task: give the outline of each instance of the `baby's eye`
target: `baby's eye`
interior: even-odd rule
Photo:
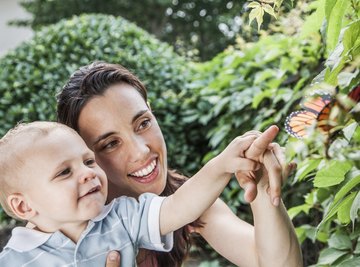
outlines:
[[[69,174],[70,174],[71,171],[70,168],[65,168],[65,169],[59,172],[56,176],[56,177],[60,177],[65,176]]]
[[[90,167],[95,165],[96,164],[95,159],[90,158],[92,159],[88,159],[84,161],[84,163],[86,166],[90,166]]]

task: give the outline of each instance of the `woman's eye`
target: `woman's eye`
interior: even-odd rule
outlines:
[[[96,162],[95,163],[95,159],[88,159],[83,163],[87,166],[94,166]]]
[[[102,148],[102,150],[105,150],[110,149],[114,147],[118,144],[118,141],[116,140],[109,142],[105,144]]]
[[[139,129],[142,130],[147,128],[151,126],[151,119],[144,119],[140,124]]]

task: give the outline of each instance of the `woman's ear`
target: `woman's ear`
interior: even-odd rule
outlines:
[[[7,197],[7,202],[10,208],[15,215],[19,218],[23,220],[27,220],[27,221],[34,217],[36,215],[36,211],[33,209],[31,207],[24,196],[20,193],[13,193]]]

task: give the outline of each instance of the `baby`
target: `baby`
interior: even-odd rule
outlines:
[[[256,138],[234,141],[220,154],[209,162],[173,194],[167,197],[162,197],[149,193],[142,194],[138,200],[128,197],[119,197],[104,207],[107,196],[107,181],[105,173],[96,163],[93,152],[88,148],[80,136],[73,130],[64,125],[53,122],[34,122],[27,124],[21,124],[8,132],[0,141],[0,202],[7,214],[15,218],[31,222],[35,228],[17,227],[13,230],[11,238],[0,256],[0,266],[103,266],[108,251],[113,250],[121,251],[121,266],[136,266],[135,257],[139,247],[161,251],[169,251],[172,247],[172,232],[181,227],[194,221],[215,201],[226,185],[234,172],[242,170],[256,170],[259,166],[256,162],[240,157]]]

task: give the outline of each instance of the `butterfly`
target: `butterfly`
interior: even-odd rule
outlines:
[[[324,92],[318,92],[310,97],[305,98],[305,101],[301,105],[303,109],[298,111],[293,112],[286,118],[285,125],[285,129],[290,135],[300,139],[307,137],[309,127],[316,126],[316,129],[318,129],[325,134],[329,134],[330,130],[336,126],[336,122],[330,117],[332,109],[336,106],[341,106],[341,105],[336,98],[329,94]],[[347,96],[356,103],[360,102],[360,85],[357,85]]]

